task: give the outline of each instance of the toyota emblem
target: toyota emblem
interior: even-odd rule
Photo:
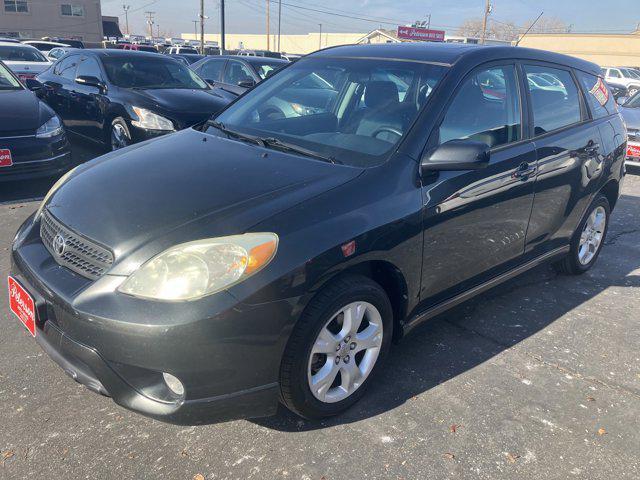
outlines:
[[[54,237],[53,242],[53,249],[56,255],[60,257],[64,254],[66,247],[66,242],[65,238],[60,234],[58,234]]]

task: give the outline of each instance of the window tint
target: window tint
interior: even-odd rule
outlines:
[[[102,64],[111,83],[123,88],[158,89],[208,89],[207,84],[197,76],[195,72],[170,58],[159,55],[143,55],[135,53],[127,56],[107,57],[102,58]]]
[[[4,45],[0,46],[0,60],[7,61],[30,62],[46,62],[48,61],[40,51],[33,47],[29,46],[15,44],[17,45]]]
[[[536,66],[526,65],[525,69],[532,105],[534,121],[534,129],[535,135],[540,135],[581,121],[582,117],[578,89],[569,71],[542,66]]]
[[[443,143],[456,139],[470,139],[486,143],[490,148],[516,141],[521,140],[521,116],[520,99],[514,65],[495,67],[478,71],[468,78],[457,92],[439,128],[439,142]]]
[[[223,68],[226,60],[222,59],[215,59],[204,62],[197,71],[197,72],[203,79],[213,81],[219,81],[221,74]]]
[[[231,60],[227,65],[227,67],[223,76],[222,82],[232,85],[237,85],[239,82],[247,80],[254,80],[250,70],[247,66],[240,62]]]
[[[578,70],[576,73],[582,85],[594,118],[600,118],[616,112],[617,108],[614,98],[605,82],[600,78]]]
[[[76,76],[77,63],[79,59],[79,55],[73,55],[65,58],[59,61],[56,65],[53,73],[67,79],[75,80]]]
[[[621,75],[619,71],[617,70],[610,69],[609,72],[609,76],[613,78],[621,78]]]
[[[94,58],[89,57],[85,57],[81,62],[78,67],[76,76],[90,76],[95,77],[102,80],[102,74],[99,66],[97,62]]]

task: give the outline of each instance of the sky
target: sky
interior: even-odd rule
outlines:
[[[323,32],[367,32],[377,28],[395,29],[398,24],[410,24],[417,20],[426,20],[430,13],[432,28],[441,29],[453,34],[463,20],[482,16],[485,0],[329,0],[318,1],[308,0],[282,0],[282,34],[297,34],[318,32],[321,22]],[[640,0],[492,0],[493,8],[491,19],[497,22],[513,22],[520,26],[534,19],[544,10],[544,16],[559,18],[572,27],[573,32],[626,33],[635,29],[640,20]],[[194,31],[194,20],[198,19],[200,0],[102,0],[103,15],[119,15],[121,28],[124,32],[124,22],[123,4],[130,5],[129,20],[131,33],[145,33],[146,23],[145,11],[153,11],[156,23],[160,28],[161,34],[177,36]],[[228,33],[264,33],[266,29],[266,5],[268,0],[225,0],[226,26]],[[205,0],[205,15],[209,17],[206,21],[205,32],[219,33],[219,0]],[[274,34],[277,27],[277,0],[271,0],[271,29]],[[330,15],[327,11],[345,16]],[[297,6],[320,11],[301,9]]]

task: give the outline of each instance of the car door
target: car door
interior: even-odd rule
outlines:
[[[94,86],[78,84],[75,80],[71,89],[74,94],[70,116],[75,126],[76,132],[89,138],[98,140],[102,139],[102,129],[104,121],[103,106],[105,101],[103,92],[98,88]],[[81,76],[88,77],[94,77],[103,82],[105,81],[103,73],[98,62],[94,57],[88,56],[83,56],[80,60],[76,74],[76,78]]]
[[[237,60],[228,60],[221,81],[221,87],[238,95],[242,94],[247,90],[247,86],[239,86],[240,82],[247,81],[251,81],[256,82],[256,75],[248,65],[241,61]]]
[[[526,134],[526,106],[522,100],[522,78],[514,63],[498,63],[480,67],[466,76],[457,89],[429,140],[429,149],[451,141],[472,141],[485,143],[490,149],[490,161],[486,168],[461,171],[440,171],[422,176],[424,203],[424,240],[421,297],[428,306],[436,304],[510,269],[522,262],[526,236],[533,200],[536,160],[535,147]]]
[[[568,244],[590,200],[590,192],[594,192],[602,176],[604,167],[600,132],[596,123],[590,120],[585,99],[572,69],[534,62],[523,65],[524,75],[529,76],[543,73],[555,77],[557,86],[550,88],[541,88],[527,82],[528,99],[531,115],[531,130],[538,158],[538,168],[533,209],[527,239],[526,251],[528,255],[536,256]]]
[[[212,58],[203,62],[194,69],[199,76],[212,86],[216,85],[220,82],[227,60],[223,58]]]
[[[45,89],[45,100],[56,112],[61,118],[66,128],[75,132],[75,126],[71,115],[72,109],[72,105],[74,101],[72,89],[75,84],[76,73],[77,67],[80,57],[79,55],[70,55],[63,58],[55,64],[52,75],[47,73],[43,76]]]

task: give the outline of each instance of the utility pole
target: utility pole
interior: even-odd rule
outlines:
[[[224,1],[226,0],[220,0],[220,9],[221,37],[220,48],[221,54],[225,55],[224,54],[226,49],[225,46],[225,6]]]
[[[270,1],[272,0],[266,0],[266,50],[269,51],[270,49]]]
[[[322,47],[322,23],[320,23],[319,26],[319,49],[323,48]]]
[[[147,21],[149,28],[149,32],[151,39],[153,36],[153,25],[154,23],[153,16],[157,12],[147,11],[144,14],[148,16]]]
[[[431,20],[431,16],[433,15],[429,14],[428,13],[427,29],[430,29]]]
[[[277,52],[281,52],[280,42],[281,32],[281,20],[282,4],[282,0],[279,0],[278,11],[278,33]]]
[[[488,17],[492,10],[491,0],[486,0],[485,9],[484,11],[483,22],[481,41],[481,44],[485,44],[487,27]]]
[[[130,8],[130,5],[123,4],[123,7],[122,5],[125,14],[126,30],[127,34],[130,34],[129,27],[128,16],[128,12]]]
[[[194,24],[194,41],[197,40],[198,35],[197,34],[197,28],[198,20],[194,20],[192,21]]]
[[[200,51],[203,56],[204,54],[204,24],[205,20],[204,9],[204,0],[200,0]]]
[[[159,24],[156,24],[157,32],[157,36],[159,39],[160,35],[160,28]]]

